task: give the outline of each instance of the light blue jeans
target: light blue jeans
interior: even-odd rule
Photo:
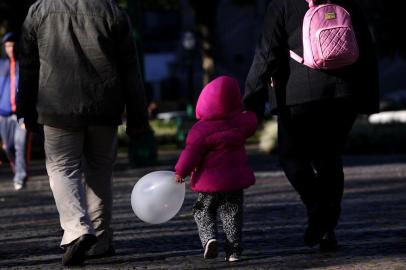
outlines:
[[[17,121],[16,115],[6,116],[0,116],[0,135],[2,142],[2,147],[8,156],[9,160],[14,172],[14,182],[19,184],[23,184],[26,179],[27,175],[26,166],[26,152],[27,130],[23,128],[21,128]]]
[[[45,140],[44,145],[46,156],[46,166],[50,181],[51,188],[60,218],[60,224],[64,231],[61,246],[67,245],[84,234],[92,234],[110,241],[112,237],[110,225],[112,212],[112,172],[116,158],[117,146],[117,127],[94,126],[73,130],[60,129],[44,125],[44,132]],[[107,249],[110,243],[101,243],[103,249]]]

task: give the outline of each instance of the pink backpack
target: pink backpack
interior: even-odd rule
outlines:
[[[303,46],[304,54],[303,58],[290,50],[290,56],[295,60],[313,69],[322,69],[327,70],[340,68],[351,64],[357,61],[359,53],[357,42],[352,26],[350,14],[344,8],[332,3],[328,0],[321,4],[316,4],[314,0],[306,0],[309,4],[309,10],[306,12],[303,23]]]

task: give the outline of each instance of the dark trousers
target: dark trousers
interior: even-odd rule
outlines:
[[[299,105],[280,109],[278,120],[278,132],[280,156],[280,162],[288,179],[300,196],[307,209],[309,224],[316,225],[326,232],[335,229],[340,215],[344,184],[343,166],[341,157],[344,145],[356,117],[353,107],[349,101],[344,99]]]
[[[223,229],[226,237],[225,246],[225,250],[226,254],[237,253],[241,253],[242,249],[241,243],[243,219],[243,189],[235,192],[202,193],[198,193],[198,198],[193,208],[194,217],[198,228],[199,236],[204,248],[209,239],[217,239],[217,212],[223,225]]]

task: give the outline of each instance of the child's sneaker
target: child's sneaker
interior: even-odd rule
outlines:
[[[19,191],[23,189],[24,188],[24,184],[22,183],[14,182],[14,189],[17,191]]]
[[[226,254],[225,261],[232,262],[240,261],[241,260],[241,256],[240,255],[236,253],[232,253],[232,254],[228,256]]]
[[[217,257],[218,255],[218,244],[216,239],[211,239],[206,243],[205,247],[204,256],[205,259],[212,259]]]
[[[13,180],[14,185],[14,189],[17,191],[19,191],[23,189],[24,188],[25,188],[27,180],[28,180],[28,177],[27,176],[21,180]]]

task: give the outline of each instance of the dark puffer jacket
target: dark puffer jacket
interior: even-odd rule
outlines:
[[[131,26],[125,13],[119,8],[114,0],[41,0],[32,5],[24,24],[22,33],[21,46],[20,78],[17,115],[25,118],[26,123],[36,122],[50,126],[72,128],[93,125],[119,125],[125,108],[127,113],[127,125],[132,128],[143,127],[147,126],[147,115],[145,95],[141,78],[135,44],[132,38]]]
[[[303,18],[309,7],[306,0],[273,0],[268,7],[265,17],[261,39],[257,47],[254,59],[246,81],[244,104],[250,110],[254,111],[261,117],[268,90],[272,108],[275,109],[279,106],[291,106],[318,101],[340,98],[349,98],[354,105],[355,112],[368,114],[377,112],[379,107],[379,91],[377,63],[370,33],[362,12],[353,0],[331,0],[331,2],[342,6],[350,13],[360,52],[358,61],[354,64],[340,69],[327,71],[312,69],[289,58],[289,49],[302,56],[303,52],[302,30]],[[274,88],[268,88],[272,78],[275,80]]]

